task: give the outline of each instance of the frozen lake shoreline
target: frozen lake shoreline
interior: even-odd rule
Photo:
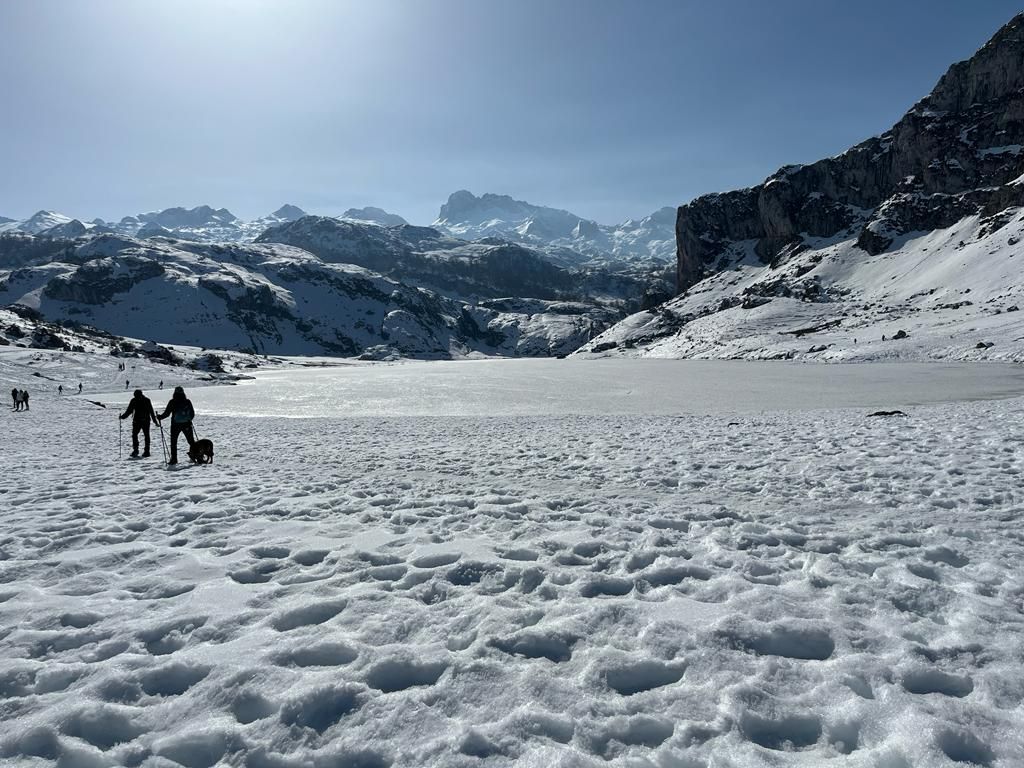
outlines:
[[[257,372],[255,379],[233,387],[196,390],[195,398],[206,414],[228,416],[342,417],[361,416],[663,415],[857,408],[898,408],[945,402],[1000,399],[1024,396],[1024,367],[1009,364],[927,363],[870,363],[843,366],[765,362],[620,359],[584,361],[540,359],[424,362]]]

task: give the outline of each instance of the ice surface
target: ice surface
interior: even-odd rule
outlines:
[[[244,386],[192,390],[199,432],[216,443],[216,464],[165,472],[156,461],[118,461],[114,413],[39,389],[29,413],[0,412],[0,765],[315,768],[322,766],[683,766],[690,768],[797,766],[1016,768],[1024,763],[1024,540],[1020,528],[1024,398],[939,403],[1020,393],[1016,369],[986,366],[869,366],[813,368],[779,364],[516,363],[420,364],[280,372]],[[71,379],[116,380],[116,359],[96,357],[87,371],[63,371]],[[867,418],[867,404],[903,407],[908,418]],[[2,365],[0,384],[38,380],[10,365]]]
[[[851,407],[900,407],[947,401],[998,398],[1024,394],[1024,369],[1014,365],[942,363],[883,363],[840,366],[714,361],[604,359],[600,360],[496,360],[427,362],[257,373],[254,381],[241,383],[242,396],[233,389],[209,388],[200,395],[206,411],[220,415],[312,417],[375,415],[382,416],[424,416],[694,414]]]

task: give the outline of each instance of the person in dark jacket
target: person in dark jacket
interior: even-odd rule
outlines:
[[[13,407],[16,411],[18,409],[19,401],[19,392],[17,388],[13,388],[11,392],[12,396],[13,403]]]
[[[176,386],[164,412],[157,417],[160,421],[171,415],[171,456],[169,464],[177,464],[177,443],[179,434],[184,434],[190,449],[195,441],[192,423],[195,415],[193,406],[186,396],[182,387]]]
[[[123,420],[132,415],[132,440],[133,450],[130,456],[139,457],[139,432],[142,431],[144,435],[144,447],[143,458],[150,456],[150,423],[159,424],[151,400],[145,396],[141,390],[136,389],[133,394],[134,395],[125,412],[119,417]]]

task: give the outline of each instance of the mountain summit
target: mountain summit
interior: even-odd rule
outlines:
[[[277,219],[283,221],[293,221],[307,215],[305,211],[297,206],[289,204],[285,204],[271,214],[269,218]]]

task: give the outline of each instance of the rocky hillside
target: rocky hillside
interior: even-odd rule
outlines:
[[[403,283],[349,263],[328,263],[308,251],[282,244],[211,244],[165,239],[140,240],[120,235],[106,234],[69,240],[21,235],[0,237],[0,305],[24,308],[49,322],[80,323],[117,336],[166,343],[273,354],[440,358],[486,355],[554,356],[571,352],[622,316],[614,309],[595,303],[517,299],[468,303]]]
[[[1020,214],[1024,196],[1024,14],[1007,23],[972,59],[952,65],[933,90],[888,131],[837,156],[808,165],[784,167],[757,187],[701,197],[677,210],[677,298],[653,312],[634,316],[592,345],[609,353],[697,356],[866,358],[885,357],[1024,357],[1006,312],[1018,306],[1023,283]]]

